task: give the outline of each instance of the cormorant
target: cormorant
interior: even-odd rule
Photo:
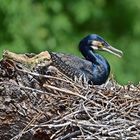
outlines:
[[[52,65],[56,67],[56,68],[69,77],[73,79],[76,77],[78,78],[83,77],[89,84],[100,85],[104,83],[105,83],[109,76],[110,72],[110,66],[107,60],[102,56],[96,53],[97,50],[104,51],[106,51],[115,55],[119,57],[121,57],[123,53],[119,50],[114,48],[107,43],[103,38],[98,35],[94,34],[91,34],[82,39],[79,44],[79,49],[84,57],[85,57],[85,59],[81,59],[81,58],[75,56],[58,53],[51,52],[50,54],[52,62],[51,66]]]

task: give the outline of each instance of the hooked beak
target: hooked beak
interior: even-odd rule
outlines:
[[[122,57],[123,53],[122,51],[115,48],[109,45],[109,46],[101,48],[103,49],[101,50],[106,51],[119,57]]]
[[[98,41],[92,41],[92,47],[91,45],[92,49],[97,50],[105,51],[115,55],[119,57],[122,57],[123,53],[122,51],[117,49],[113,47],[107,43],[105,44],[106,43],[103,44],[102,42]]]

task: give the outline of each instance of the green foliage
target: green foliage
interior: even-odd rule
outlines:
[[[111,55],[103,53],[107,58],[111,64],[112,71],[115,75],[116,79],[121,83],[127,83],[130,81],[137,83],[140,79],[139,65],[140,55],[140,38],[140,20],[139,16],[140,10],[140,2],[136,0],[125,0],[121,1],[117,0],[93,0],[95,1],[87,0],[73,0],[69,1],[63,0],[24,0],[0,0],[0,54],[2,54],[2,51],[6,49],[16,52],[20,53],[29,52],[38,52],[46,50],[63,52],[67,53],[71,53],[75,55],[79,55],[80,54],[77,50],[78,43],[82,38],[88,34],[93,33],[99,34],[113,46],[120,49],[124,51],[124,56],[121,60]]]

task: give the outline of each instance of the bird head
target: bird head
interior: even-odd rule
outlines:
[[[95,34],[92,34],[87,36],[82,40],[81,41],[79,46],[86,46],[90,47],[90,49],[94,50],[105,51],[115,55],[119,57],[120,57],[124,54],[123,53],[122,51],[117,49],[113,47],[108,43],[101,37],[100,36]]]

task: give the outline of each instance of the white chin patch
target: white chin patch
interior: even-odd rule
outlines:
[[[98,50],[98,47],[94,46],[90,46],[93,48],[91,49]]]

